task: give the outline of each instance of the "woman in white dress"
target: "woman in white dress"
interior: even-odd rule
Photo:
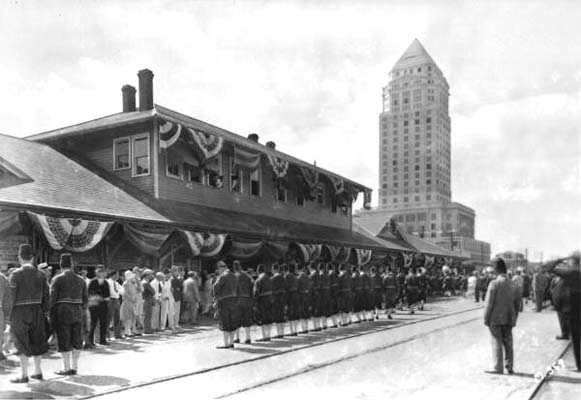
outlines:
[[[135,332],[136,304],[138,295],[137,284],[135,280],[135,275],[130,271],[125,271],[125,281],[123,285],[124,294],[122,299],[122,303],[120,309],[120,318],[123,322],[125,330],[125,337],[133,337]]]

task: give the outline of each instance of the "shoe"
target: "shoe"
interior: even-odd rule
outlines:
[[[144,335],[141,333],[135,333],[135,335],[133,336],[140,337]]]
[[[493,370],[487,370],[483,372],[486,372],[484,373],[490,374],[494,374],[499,375],[503,374],[503,371]]]
[[[16,378],[10,379],[10,382],[13,383],[17,384],[24,383],[29,383],[29,378],[27,377],[20,377]]]
[[[236,344],[239,344],[240,342],[240,340],[239,339],[235,339],[233,342]]]
[[[265,342],[269,340],[270,339],[263,338],[261,338],[259,339],[254,340],[257,342]]]
[[[91,343],[85,343],[83,347],[86,350],[90,349],[94,349],[95,347],[95,345]]]
[[[567,340],[570,338],[567,336],[562,335],[558,335],[554,338],[557,340]]]
[[[56,375],[64,376],[68,376],[73,375],[72,372],[74,370],[60,370],[55,372]]]
[[[391,320],[392,319],[393,319],[392,315],[388,315],[388,317],[387,318]]]
[[[512,369],[507,369],[507,373],[511,375],[514,374],[514,370],[511,368]]]
[[[71,369],[70,371],[70,375],[73,376],[77,375],[77,370],[75,369]]]
[[[110,346],[110,343],[106,342],[100,342],[99,344],[103,346]]]
[[[231,347],[229,346],[224,345],[220,345],[215,347],[218,349],[228,349]]]
[[[30,378],[37,380],[38,380],[42,381],[43,379],[43,374],[33,374],[35,375],[30,375]]]
[[[244,344],[251,344],[251,340],[250,339],[246,339],[248,340],[245,340]]]
[[[290,336],[296,336],[299,334],[295,333],[291,333]]]

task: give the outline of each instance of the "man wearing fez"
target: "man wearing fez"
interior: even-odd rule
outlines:
[[[50,308],[52,321],[56,331],[58,342],[58,350],[61,354],[63,361],[65,367],[61,370],[55,373],[59,375],[76,375],[78,367],[78,361],[83,344],[82,328],[82,324],[88,302],[88,290],[83,278],[76,274],[74,268],[71,254],[65,253],[60,255],[60,267],[62,272],[53,279],[50,288]]]
[[[557,260],[546,264],[541,268],[545,271],[551,272],[562,278],[566,287],[565,296],[562,300],[564,304],[562,305],[569,311],[567,314],[569,328],[576,363],[577,371],[581,373],[581,352],[580,350],[581,340],[581,278],[580,255],[578,251],[567,258]],[[566,263],[565,265],[560,265]]]
[[[29,383],[28,368],[28,358],[34,357],[35,373],[30,378],[42,380],[41,357],[48,349],[45,317],[49,309],[49,289],[46,277],[43,273],[33,266],[34,255],[30,244],[20,244],[18,256],[20,267],[11,274],[9,282],[11,294],[11,334],[21,363],[21,376],[10,380],[14,383]]]
[[[238,327],[235,334],[236,338],[235,343],[240,343],[240,327],[244,328],[246,337],[244,344],[251,344],[251,327],[253,323],[253,281],[251,277],[247,272],[242,270],[241,264],[238,260],[234,260],[233,265],[238,287]]]
[[[513,344],[512,329],[516,324],[520,302],[518,295],[518,291],[507,276],[507,270],[504,261],[500,257],[492,261],[497,275],[496,279],[492,281],[488,287],[486,296],[487,302],[485,310],[484,320],[485,324],[489,329],[492,336],[492,347],[495,364],[493,370],[487,371],[487,373],[498,374],[503,374],[503,347],[505,354],[505,366],[509,374],[513,373],[514,362],[513,357]]]
[[[261,339],[258,339],[259,342],[270,341],[271,339],[272,307],[273,303],[272,288],[272,279],[269,277],[263,264],[258,264],[257,269],[258,277],[254,284],[254,295],[256,307],[256,322],[261,327],[262,335]]]
[[[216,317],[219,323],[219,328],[223,333],[224,344],[216,347],[220,349],[228,349],[234,347],[234,332],[237,328],[237,318],[236,314],[238,302],[238,294],[237,281],[236,277],[229,266],[224,261],[218,261],[217,266],[219,276],[214,284],[213,289],[216,311]]]

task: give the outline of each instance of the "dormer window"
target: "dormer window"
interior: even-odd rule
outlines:
[[[114,150],[114,170],[123,170],[131,168],[130,161],[130,138],[120,138],[114,140],[113,144]]]
[[[132,144],[133,166],[133,176],[144,176],[150,174],[150,151],[149,134],[145,134],[141,135],[137,135],[132,137]]]

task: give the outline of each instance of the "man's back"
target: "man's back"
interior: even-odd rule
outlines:
[[[487,299],[487,303],[485,311],[485,324],[491,326],[497,326],[501,325],[514,326],[516,323],[517,311],[518,309],[515,289],[512,283],[505,274],[500,274],[496,279],[491,282],[488,288]]]

